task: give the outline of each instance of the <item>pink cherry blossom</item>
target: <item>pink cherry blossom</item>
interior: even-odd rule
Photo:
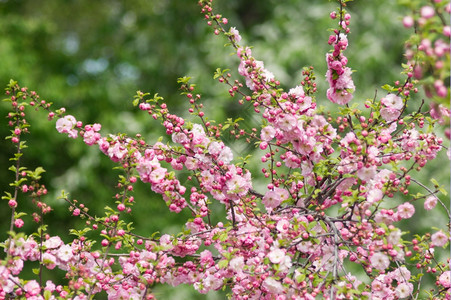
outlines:
[[[386,107],[391,108],[398,110],[401,110],[403,107],[403,102],[402,98],[394,94],[388,94],[388,95],[381,99],[381,103]]]
[[[297,124],[297,118],[289,114],[280,114],[276,124],[277,124],[279,128],[285,131],[289,131],[293,129]]]
[[[448,243],[449,239],[448,235],[446,235],[443,231],[439,230],[441,231],[436,232],[431,236],[431,240],[434,246],[441,247],[445,246]]]
[[[85,131],[83,134],[83,138],[84,142],[88,145],[92,145],[97,143],[97,141],[101,139],[101,135],[97,132],[101,129],[101,125],[97,123],[93,125],[92,126],[88,125],[85,126]]]
[[[280,205],[281,201],[280,196],[279,194],[272,190],[269,190],[265,195],[262,200],[262,203],[268,208],[274,208]]]
[[[223,146],[221,143],[214,141],[213,142],[212,141],[208,147],[208,151],[211,155],[218,156],[220,153]]]
[[[396,229],[392,231],[391,231],[388,237],[387,236],[387,240],[390,244],[395,245],[400,241],[402,234],[401,230],[397,229]]]
[[[383,193],[380,189],[374,188],[375,189],[371,189],[367,194],[367,201],[370,203],[375,203],[379,201],[383,198]]]
[[[232,162],[233,158],[233,154],[230,148],[226,146],[223,146],[218,157],[218,160],[224,162],[222,163],[228,164]]]
[[[184,144],[188,142],[189,140],[185,133],[181,132],[176,132],[172,134],[172,141],[175,143]]]
[[[276,132],[275,129],[271,126],[265,126],[261,131],[261,139],[264,141],[268,141],[272,140],[275,136]]]
[[[351,69],[347,67],[348,68],[344,68],[343,73],[338,78],[335,83],[335,88],[338,90],[345,90],[350,93],[351,93],[355,90],[355,86],[351,76],[352,75],[352,71]]]
[[[281,283],[274,278],[272,277],[267,277],[263,282],[262,286],[269,292],[273,294],[281,294],[283,291],[283,287]]]
[[[268,253],[268,257],[271,262],[275,264],[279,264],[284,261],[285,257],[285,252],[281,249],[277,248]]]
[[[327,95],[328,99],[332,102],[340,105],[344,105],[348,103],[352,100],[353,96],[352,92],[353,92],[352,88],[350,91],[346,90],[340,90],[328,89],[327,91]]]
[[[107,153],[110,158],[114,161],[117,162],[121,160],[126,156],[127,152],[127,150],[123,144],[118,141],[108,148]]]
[[[434,208],[436,206],[437,202],[437,198],[434,196],[430,196],[427,198],[426,199],[424,203],[424,207],[426,210],[430,210]]]
[[[231,27],[230,29],[230,33],[231,33],[235,41],[238,43],[241,41],[241,37],[238,30],[234,27]]]
[[[66,116],[57,120],[56,125],[57,130],[61,133],[67,133],[74,128],[77,122],[75,118],[71,115],[66,115]]]
[[[84,142],[88,145],[92,145],[96,143],[101,137],[100,134],[91,130],[92,131],[85,132],[83,136]]]
[[[382,271],[388,268],[390,264],[390,260],[389,260],[388,256],[380,252],[375,252],[370,258],[370,262],[372,267],[380,271]]]
[[[401,218],[406,219],[411,218],[415,212],[415,209],[413,205],[408,202],[407,202],[398,206],[398,213]]]
[[[406,298],[410,296],[412,292],[413,288],[413,285],[409,283],[401,283],[396,287],[395,292],[396,296],[400,299]]]
[[[74,128],[77,124],[76,118],[71,115],[66,115],[66,116],[57,120],[56,124],[56,128],[59,133],[67,133],[69,137],[74,138],[78,137],[78,131]]]
[[[25,284],[24,287],[25,290],[29,296],[35,296],[39,294],[41,290],[40,286],[38,282],[34,280],[31,280]]]
[[[161,183],[164,179],[167,169],[163,168],[156,168],[150,173],[149,178],[150,182],[154,184],[156,184]]]
[[[60,260],[64,262],[68,262],[73,256],[72,248],[68,245],[64,245],[60,247],[57,252],[57,255]]]
[[[59,248],[62,244],[63,246],[63,242],[59,236],[54,236],[50,238],[44,242],[44,246],[48,249],[54,249]]]
[[[362,180],[368,181],[371,179],[373,179],[377,172],[377,168],[376,166],[373,166],[369,167],[363,167],[358,170],[357,171],[357,176]]]
[[[296,86],[296,87],[289,90],[288,94],[298,99],[299,98],[304,97],[305,94],[303,89],[302,86]]]
[[[239,272],[243,270],[244,264],[244,258],[241,256],[237,257],[234,257],[231,261],[230,259],[229,265],[232,270],[236,272]]]
[[[46,285],[44,289],[45,290],[49,290],[47,291],[53,292],[56,288],[55,284],[52,281],[48,280],[46,281]]]
[[[439,278],[439,282],[442,286],[446,288],[450,288],[451,286],[451,271],[446,271],[440,275]]]
[[[380,110],[381,117],[385,120],[385,121],[390,122],[397,120],[401,113],[400,111],[394,108],[384,107]]]
[[[289,229],[290,226],[290,222],[288,220],[284,219],[278,221],[276,227],[278,231],[282,233],[286,233]]]
[[[57,260],[55,256],[52,254],[48,252],[45,252],[42,256],[42,260],[47,269],[53,269],[55,268],[57,264]]]
[[[280,205],[281,203],[289,198],[289,193],[285,190],[280,188],[276,188],[273,190],[271,190],[266,193],[262,200],[262,203],[268,208],[274,208]]]

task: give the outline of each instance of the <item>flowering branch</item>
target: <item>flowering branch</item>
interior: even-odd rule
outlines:
[[[286,91],[262,62],[253,57],[251,48],[239,45],[242,39],[236,27],[227,28],[228,20],[215,12],[211,0],[200,0],[199,5],[203,15],[215,35],[223,35],[237,54],[238,73],[244,78],[246,87],[226,70],[217,69],[214,78],[226,85],[231,97],[241,95],[240,103],[249,102],[262,123],[248,131],[239,125],[239,119],[216,125],[204,115],[202,99],[188,77],[180,78],[181,92],[190,104],[189,113],[198,119],[199,125],[173,114],[160,95],[137,92],[132,103],[163,126],[170,142],[147,143],[140,134],[133,137],[124,134],[104,135],[99,124],[83,124],[63,108],[55,110],[35,93],[10,81],[7,93],[12,112],[8,115],[10,127],[14,128],[10,139],[16,145],[14,193],[4,197],[12,209],[11,227],[22,228],[21,215],[16,209],[20,191],[29,192],[40,212],[32,216],[40,226],[33,235],[12,232],[3,246],[7,253],[0,266],[0,296],[89,299],[106,292],[110,299],[153,299],[152,286],[157,283],[176,285],[189,284],[201,293],[228,288],[231,297],[237,299],[313,299],[320,297],[327,299],[400,299],[410,297],[422,297],[422,269],[435,280],[434,296],[444,298],[449,290],[449,267],[436,252],[449,245],[449,233],[440,229],[411,238],[404,232],[402,221],[414,218],[417,208],[412,204],[423,198],[425,210],[434,209],[438,200],[451,220],[450,212],[436,194],[446,192],[436,183],[434,191],[413,177],[413,171],[421,171],[444,148],[443,141],[430,130],[437,122],[421,110],[424,100],[419,106],[412,102],[421,83],[415,77],[415,70],[424,60],[420,55],[412,56],[404,67],[405,81],[383,86],[387,94],[365,102],[362,111],[354,101],[355,87],[346,55],[351,14],[345,10],[347,1],[340,0],[338,10],[330,14],[331,19],[339,21],[328,42],[333,48],[326,56],[328,90],[319,92],[313,67],[304,68],[300,84]],[[24,147],[19,134],[28,132],[24,109],[29,106],[45,111],[50,122],[55,119],[57,132],[96,147],[121,169],[113,207],[107,206],[103,217],[94,217],[85,205],[62,194],[73,216],[87,218],[86,227],[69,231],[76,237],[68,243],[47,233],[43,217],[51,208],[40,198],[48,192],[38,182],[44,170],[28,171],[18,163]],[[137,235],[124,217],[133,211],[136,199],[131,194],[138,179],[160,195],[171,213],[179,213],[185,209],[191,216],[177,235],[161,234]],[[231,149],[223,142],[222,131],[254,143],[260,156],[262,179],[248,169],[247,161],[236,163]],[[48,282],[43,286],[41,273],[56,268],[64,270],[68,281],[64,286]],[[40,261],[39,281],[22,279],[23,263]],[[316,104],[327,98],[341,109],[325,114]],[[412,194],[411,181],[426,189],[430,195]],[[221,206],[223,218],[212,218],[212,205]],[[189,172],[186,186],[178,179],[181,171]],[[421,17],[429,21],[431,12],[421,10]],[[435,13],[444,7],[437,5]]]

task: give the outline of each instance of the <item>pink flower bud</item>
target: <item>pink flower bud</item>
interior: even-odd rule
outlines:
[[[16,219],[14,222],[15,227],[20,228],[24,225],[24,221],[21,219]]]
[[[410,16],[405,16],[403,19],[403,25],[405,28],[409,28],[413,26],[414,24],[414,19]]]
[[[420,12],[422,17],[426,19],[428,19],[434,16],[435,15],[435,11],[433,7],[431,6],[423,6]]]

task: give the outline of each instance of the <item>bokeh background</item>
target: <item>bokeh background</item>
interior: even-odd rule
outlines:
[[[243,117],[247,123],[253,124],[252,107],[240,106],[228,95],[227,87],[214,81],[213,74],[216,68],[229,68],[236,74],[238,60],[230,48],[224,47],[226,40],[222,37],[216,37],[205,23],[195,0],[97,0],[1,0],[0,5],[0,84],[5,86],[11,78],[39,93],[43,99],[53,102],[55,107],[65,107],[69,113],[85,123],[102,123],[102,134],[112,133],[143,134],[147,141],[154,143],[163,132],[159,124],[132,106],[131,101],[137,90],[159,94],[165,98],[171,111],[186,117],[188,105],[178,90],[177,77],[190,76],[202,94],[207,114],[212,119],[222,123],[227,117]],[[300,83],[302,67],[311,65],[315,68],[319,89],[318,104],[327,106],[333,110],[325,96],[325,53],[331,48],[327,43],[330,28],[335,25],[328,15],[338,5],[326,0],[228,0],[216,2],[217,8],[241,33],[245,44],[252,46],[255,57],[263,61],[288,90]],[[104,206],[113,205],[114,185],[119,173],[111,169],[116,166],[94,147],[87,147],[79,140],[69,140],[66,136],[57,134],[53,123],[48,122],[44,114],[29,112],[28,118],[33,134],[27,137],[28,147],[23,163],[31,169],[42,165],[46,171],[43,180],[49,191],[46,201],[53,207],[52,213],[45,218],[51,235],[61,234],[67,236],[68,229],[83,223],[69,214],[66,203],[56,199],[62,189],[89,207],[91,213],[101,215]],[[349,9],[352,15],[348,50],[349,66],[356,71],[353,76],[357,89],[353,101],[363,102],[375,95],[382,85],[404,79],[399,74],[403,60],[403,41],[412,33],[402,27],[402,16],[409,13],[404,7],[396,6],[396,1],[367,1],[349,2]],[[138,234],[150,235],[157,230],[164,233],[177,232],[186,216],[169,213],[163,201],[144,184],[138,184],[134,195],[138,200],[131,218]],[[210,293],[204,296],[193,293],[191,287],[170,288],[157,286],[155,292],[159,299],[223,299],[224,293]],[[449,189],[449,167],[442,167],[447,155],[443,154],[418,176],[426,183],[433,176]],[[0,183],[2,191],[11,191],[9,185],[14,175],[7,169],[13,149],[9,142],[3,141],[0,150]],[[432,219],[437,227],[446,225],[446,218],[437,211],[427,212],[417,209],[420,231],[430,228]],[[4,240],[10,212],[4,202],[0,211],[0,239]],[[233,149],[237,153],[250,152],[252,145],[231,143]],[[10,133],[4,118],[0,131],[2,139]],[[20,200],[20,207],[27,210],[31,201],[25,197]],[[0,115],[6,116],[9,108],[5,102],[0,107]],[[45,275],[49,278],[63,276],[53,273]],[[29,219],[25,220],[29,229],[34,228]],[[441,197],[445,203],[449,203],[448,197]],[[444,220],[440,226],[435,220]],[[415,101],[421,102],[421,95]]]

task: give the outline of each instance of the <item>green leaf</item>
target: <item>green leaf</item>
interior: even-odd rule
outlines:
[[[49,300],[50,299],[52,295],[50,290],[45,290],[44,293],[44,298],[45,300]]]
[[[9,200],[13,198],[11,193],[5,191],[6,196],[2,196],[2,200]]]
[[[187,84],[191,78],[192,77],[188,77],[184,76],[185,77],[178,78],[177,83]]]
[[[10,186],[14,186],[19,187],[23,182],[27,181],[27,178],[22,178],[18,180],[13,182],[14,183],[10,183]]]
[[[224,252],[223,255],[227,260],[230,260],[232,255],[232,254],[228,252]]]
[[[24,154],[22,153],[15,153],[13,158],[8,159],[11,161],[16,161]]]
[[[393,87],[387,84],[385,84],[385,85],[381,87],[383,89],[389,91],[387,92],[392,92],[397,90]]]
[[[14,219],[17,219],[27,215],[27,213],[23,212],[15,212],[14,215]]]
[[[327,226],[321,219],[319,222],[324,231],[327,232],[328,230]]]
[[[214,75],[213,79],[217,79],[218,78],[222,75],[221,70],[220,68],[217,68],[214,74]]]
[[[432,178],[429,180],[435,185],[433,186],[437,188],[438,186],[439,188],[439,184],[436,179]]]
[[[295,277],[297,283],[301,283],[301,282],[305,281],[306,276],[305,274],[301,274],[297,276],[296,275],[296,279]]]
[[[28,171],[28,176],[33,180],[40,180],[41,178],[41,174],[45,172],[46,172],[42,167],[38,167],[33,171]]]
[[[65,192],[67,191],[61,190],[61,195],[56,199],[63,199],[63,200],[67,198],[68,198],[69,194],[70,193]]]
[[[8,87],[10,88],[14,88],[18,83],[18,82],[12,79],[10,79]]]
[[[219,236],[219,240],[222,242],[226,241],[228,237],[228,236],[227,232],[222,232]]]
[[[218,267],[221,269],[223,269],[227,267],[228,265],[228,260],[224,259],[218,262]]]
[[[308,229],[307,227],[308,231],[309,231],[313,229],[317,224],[317,221],[313,221],[308,224]]]

